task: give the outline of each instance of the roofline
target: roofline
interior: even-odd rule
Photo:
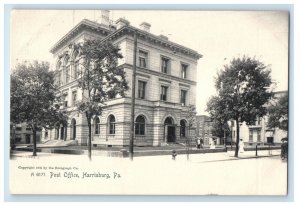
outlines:
[[[288,90],[282,90],[280,91],[276,91],[272,92],[275,94],[276,93],[288,93]]]
[[[115,36],[119,33],[125,31],[123,30],[127,29],[133,32],[136,31],[138,32],[136,33],[143,35],[147,35],[156,40],[166,44],[170,44],[170,46],[174,47],[178,47],[175,49],[180,49],[185,50],[191,53],[197,57],[197,59],[202,58],[203,56],[203,55],[198,53],[198,52],[194,50],[181,45],[171,41],[163,39],[156,35],[152,34],[148,32],[132,26],[131,25],[127,25],[117,30],[110,34],[102,40],[104,41],[114,37]]]
[[[81,21],[59,40],[50,50],[51,53],[54,54],[62,44],[68,40],[74,33],[78,32],[79,28],[83,26],[87,26],[92,28],[93,29],[101,29],[102,31],[103,32],[109,34],[102,40],[104,41],[108,39],[112,38],[127,29],[132,32],[136,31],[141,35],[146,35],[154,39],[159,42],[161,42],[172,47],[176,50],[183,50],[187,52],[187,54],[190,53],[196,57],[198,59],[204,57],[196,51],[168,40],[163,39],[158,36],[137,28],[130,25],[125,26],[115,31],[112,31],[106,28],[101,24],[92,21],[87,19],[84,19]]]
[[[59,47],[63,42],[67,41],[68,38],[76,32],[78,32],[75,30],[78,30],[82,25],[88,26],[95,29],[100,29],[105,32],[109,33],[112,31],[106,28],[101,24],[97,23],[87,19],[84,19],[81,21],[66,34],[62,37],[60,38],[58,42],[54,44],[55,45],[51,47],[50,52],[53,54],[57,51]]]

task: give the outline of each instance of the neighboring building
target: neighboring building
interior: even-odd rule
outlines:
[[[84,94],[77,86],[76,79],[80,77],[80,63],[84,60],[79,57],[78,52],[68,45],[81,42],[85,39],[91,39],[98,38],[111,41],[120,48],[124,58],[118,61],[118,67],[125,70],[128,83],[130,88],[124,98],[114,98],[106,103],[102,115],[93,118],[92,139],[92,145],[129,145],[130,128],[131,87],[133,66],[134,31],[137,31],[138,40],[137,59],[135,120],[135,145],[148,146],[158,146],[169,143],[185,141],[188,133],[187,129],[188,121],[188,105],[195,105],[197,69],[197,60],[202,56],[193,50],[170,41],[164,36],[157,36],[150,33],[151,24],[142,22],[139,29],[131,26],[127,20],[120,18],[113,25],[109,19],[109,11],[101,11],[101,24],[84,19],[63,37],[51,48],[51,52],[54,56],[58,73],[56,82],[59,86],[60,91],[64,94],[65,100],[64,106],[69,112],[69,120],[67,125],[57,125],[57,129],[49,130],[47,139],[43,134],[43,140],[75,140],[82,145],[87,144],[88,131],[87,122],[85,116],[77,112],[75,102],[83,98]],[[196,136],[190,132],[189,136]]]
[[[213,136],[212,134],[212,130],[213,124],[212,120],[209,116],[203,115],[197,115],[196,118],[196,137],[199,137],[203,139],[204,141],[204,145],[209,145],[214,141],[216,145],[220,144],[220,137]]]
[[[280,144],[282,138],[287,137],[287,132],[282,130],[278,128],[269,128],[267,127],[268,119],[268,115],[265,116],[257,119],[254,125],[247,125],[243,122],[240,126],[240,138],[242,138],[245,144],[250,145],[255,145],[276,144]],[[231,126],[232,141],[236,143],[236,123],[235,121],[231,121],[232,127]],[[288,91],[281,91],[279,92],[274,92],[274,99],[270,100],[272,101],[276,101],[276,99],[288,93],[286,92]]]
[[[10,133],[11,139],[13,139],[15,144],[32,144],[33,142],[33,134],[31,128],[26,123],[22,123],[20,124],[15,124],[17,125],[10,124]],[[37,142],[40,142],[40,131],[37,131]]]

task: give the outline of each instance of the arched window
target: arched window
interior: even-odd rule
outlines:
[[[180,123],[180,136],[182,137],[186,137],[186,121],[185,120],[181,120]]]
[[[135,129],[135,134],[138,135],[145,135],[145,120],[144,116],[140,115],[136,118]]]
[[[115,123],[116,123],[114,115],[110,115],[108,119],[109,130],[109,134],[115,134]]]
[[[72,75],[73,79],[77,79],[78,78],[79,66],[79,61],[78,56],[79,58],[79,53],[80,52],[76,51],[74,53],[74,63]]]
[[[99,117],[96,117],[95,120],[95,126],[94,124],[95,128],[95,134],[100,134],[100,121]]]

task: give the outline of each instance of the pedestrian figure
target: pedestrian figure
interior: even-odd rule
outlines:
[[[212,140],[210,145],[210,149],[215,149],[215,144],[214,140]]]
[[[197,140],[197,149],[200,149],[201,145],[201,141],[199,137]]]
[[[176,150],[173,150],[172,153],[172,160],[175,160],[177,155],[177,154]]]
[[[244,151],[244,144],[243,139],[240,139],[239,146],[239,153],[243,153]]]
[[[200,138],[200,148],[203,148],[203,144],[204,144],[203,138]]]

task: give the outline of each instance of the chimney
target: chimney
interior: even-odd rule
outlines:
[[[151,24],[150,24],[146,22],[142,22],[140,25],[140,29],[141,29],[147,32],[151,32],[150,31]]]
[[[118,18],[120,19],[116,20],[115,24],[116,23],[117,30],[118,29],[119,29],[130,24],[130,22],[123,18]]]
[[[168,37],[164,35],[159,35],[160,38],[164,40],[168,40]]]
[[[95,15],[96,21],[96,22],[101,24],[107,27],[109,27],[110,23],[110,21],[109,17],[110,11],[108,10],[102,10],[99,12],[96,11],[96,17]]]

